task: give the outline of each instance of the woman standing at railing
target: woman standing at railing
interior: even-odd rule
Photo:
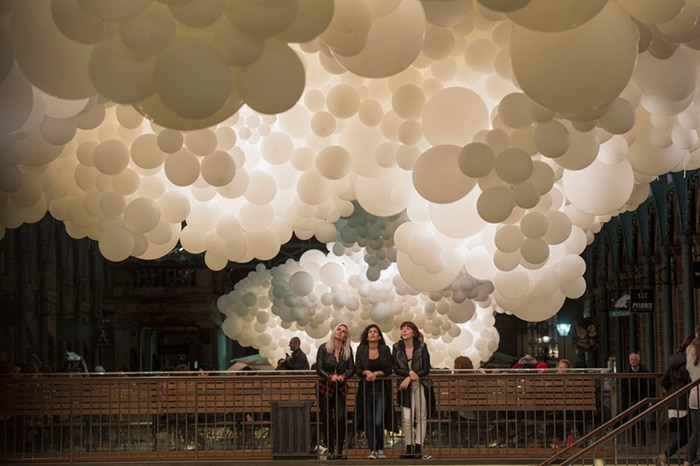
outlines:
[[[319,377],[318,386],[318,401],[323,430],[322,434],[328,448],[328,459],[347,459],[343,451],[346,434],[346,418],[347,380],[354,372],[354,365],[353,354],[348,333],[348,326],[344,324],[338,324],[335,328],[330,339],[319,347],[316,360],[316,370]]]
[[[688,405],[691,423],[691,434],[689,438],[687,446],[685,466],[698,463],[698,457],[697,452],[700,445],[700,395],[697,385],[691,389],[689,396]],[[695,338],[686,350],[687,360],[686,367],[692,381],[700,379],[700,324],[695,327]]]
[[[402,425],[406,452],[399,457],[402,459],[422,459],[421,447],[427,431],[428,399],[427,393],[430,387],[430,381],[425,378],[429,373],[431,368],[429,352],[415,323],[406,320],[400,327],[402,339],[393,345],[394,373],[405,378],[400,383],[398,393],[398,402],[402,409]]]
[[[385,459],[384,446],[384,431],[386,410],[391,407],[391,381],[387,378],[393,371],[393,362],[390,348],[386,345],[383,334],[376,324],[371,324],[366,327],[361,336],[361,341],[356,351],[355,366],[356,373],[361,379],[358,389],[357,398],[363,399],[364,413],[364,429],[370,451],[368,459]]]

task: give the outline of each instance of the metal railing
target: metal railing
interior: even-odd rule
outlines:
[[[313,373],[241,372],[206,376],[153,373],[146,374],[73,376],[46,373],[38,377],[8,377],[0,379],[0,461],[11,463],[46,461],[59,462],[176,460],[180,462],[224,459],[228,461],[279,458],[318,458],[327,445],[316,388],[317,377]],[[426,456],[472,460],[520,460],[534,463],[544,461],[560,452],[573,459],[572,453],[589,446],[621,418],[623,395],[634,387],[654,388],[659,374],[610,373],[599,370],[543,373],[523,370],[499,372],[459,371],[434,371],[431,375],[432,389],[426,391],[429,415],[421,452]],[[654,457],[675,437],[662,413],[669,400],[653,411],[624,424],[614,443],[596,451],[596,456],[604,459]],[[363,399],[356,376],[349,381],[345,419],[344,452],[351,458],[366,458],[369,452],[361,414]],[[398,379],[392,378],[390,392],[391,407],[383,428],[384,450],[388,458],[398,458],[405,450],[401,416],[396,397]],[[645,428],[645,444],[634,443],[632,425]]]
[[[647,463],[651,454],[652,463],[663,464],[683,464],[685,457],[685,450],[687,438],[691,431],[689,412],[684,401],[687,401],[692,388],[700,385],[700,379],[688,384],[680,390],[663,398],[655,397],[645,398],[575,441],[570,447],[560,451],[538,466],[548,466],[556,462],[561,466],[573,464],[600,464],[614,452],[615,465],[619,463],[632,464]],[[686,412],[682,417],[666,418],[675,422],[659,422],[658,429],[652,429],[655,423],[664,419],[665,413],[670,412],[675,414]],[[632,451],[627,450],[623,456],[617,454],[623,445],[628,444],[631,438],[633,447]],[[679,423],[686,423],[686,434],[681,434]],[[645,442],[635,442],[644,432],[646,432]],[[661,454],[665,456],[663,460],[657,458]],[[653,449],[654,445],[662,447]]]

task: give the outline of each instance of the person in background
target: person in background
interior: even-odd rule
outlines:
[[[37,367],[39,372],[42,373],[50,373],[53,371],[48,366],[44,364],[40,358],[35,354],[29,354],[27,362],[30,364],[35,364]]]
[[[364,409],[364,429],[370,451],[368,459],[385,459],[384,446],[384,440],[385,418],[387,409],[391,409],[391,382],[387,377],[393,373],[393,361],[391,352],[379,327],[375,324],[370,324],[363,330],[355,358],[355,372],[360,378],[357,396],[362,398]]]
[[[84,360],[81,356],[76,353],[68,351],[66,356],[66,360],[63,366],[63,372],[71,373],[75,374],[80,373],[89,373],[88,368]]]
[[[343,451],[346,433],[347,379],[354,374],[354,362],[352,349],[350,345],[349,330],[347,325],[341,323],[335,327],[329,340],[320,345],[317,353],[316,364],[316,371],[319,378],[317,383],[318,393],[318,401],[324,438],[328,449],[327,459],[348,459]]]
[[[286,354],[286,358],[279,362],[277,369],[290,370],[309,370],[309,363],[306,354],[300,349],[301,341],[299,337],[293,336],[289,342],[289,347],[291,351],[291,354]]]
[[[567,359],[560,359],[556,367],[558,373],[559,372],[567,372],[571,367],[571,362]]]
[[[190,370],[188,364],[183,363],[179,363],[181,364],[177,364],[173,369],[173,372],[189,372]],[[176,375],[183,375],[181,374],[173,374]]]
[[[518,362],[511,367],[514,369],[534,369],[538,363],[537,359],[529,354],[526,354],[518,360]]]
[[[454,369],[463,373],[469,372],[473,371],[474,368],[472,360],[468,357],[462,355],[455,358],[454,363]],[[476,414],[472,411],[460,410],[457,414],[462,418],[472,420],[476,420]]]
[[[427,377],[431,369],[430,356],[427,346],[422,340],[422,336],[415,323],[406,320],[400,325],[401,339],[393,345],[394,373],[403,378],[400,382],[398,394],[398,400],[402,413],[402,422],[406,452],[400,455],[400,459],[422,459],[422,446],[427,430],[428,402],[428,394],[431,384]]]
[[[683,466],[689,466],[693,464],[698,464],[698,457],[697,452],[700,445],[700,393],[697,385],[690,390],[688,404],[688,408],[690,416],[691,431],[686,448],[686,459]],[[700,324],[695,327],[695,337],[686,350],[687,361],[686,362],[686,368],[692,381],[700,380]]]
[[[454,369],[457,370],[473,370],[474,368],[472,361],[469,357],[465,356],[458,356],[454,361]]]
[[[214,367],[210,364],[201,364],[198,369],[198,371],[197,375],[200,376],[209,376],[210,372],[214,371]]]
[[[677,435],[664,451],[655,457],[655,461],[657,465],[664,465],[668,463],[668,459],[687,443],[688,439],[688,419],[687,412],[688,400],[686,396],[682,396],[676,398],[668,410],[669,423],[675,422]],[[683,341],[674,354],[670,357],[667,368],[663,374],[660,382],[666,391],[668,395],[674,393],[686,385],[691,381],[686,367],[687,359],[686,350],[695,337],[694,335],[689,335]]]
[[[621,387],[622,409],[626,410],[640,401],[649,396],[653,396],[655,392],[653,385],[654,383],[652,379],[643,377],[629,377],[631,378],[621,380],[622,385]],[[625,372],[632,373],[649,373],[648,369],[641,363],[640,355],[632,352],[629,356],[629,366]],[[641,446],[646,444],[646,437],[647,431],[645,422],[640,422],[638,426],[632,429],[632,444]],[[633,416],[640,412],[630,414]]]
[[[573,366],[576,369],[586,369],[589,367],[588,366],[587,362],[583,359],[579,357],[574,363]]]

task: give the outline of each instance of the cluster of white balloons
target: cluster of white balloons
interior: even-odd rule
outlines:
[[[116,262],[132,256],[151,260],[165,255],[179,242],[190,253],[204,253],[207,266],[219,271],[229,263],[273,258],[292,236],[332,243],[335,254],[364,247],[365,277],[377,283],[396,271],[408,286],[426,293],[444,292],[466,276],[493,284],[491,308],[534,322],[554,316],[566,298],[579,298],[585,291],[583,251],[601,225],[619,213],[636,208],[650,194],[649,182],[666,172],[699,169],[698,132],[700,121],[697,98],[700,1],[696,0],[450,0],[182,0],[26,1],[0,4],[0,232],[41,219],[47,212],[64,223],[70,236],[97,240],[103,256]],[[362,207],[363,216],[353,218],[354,204]]]
[[[383,331],[388,344],[400,340],[400,324],[407,320],[414,321],[422,330],[423,335],[430,348],[432,364],[436,367],[452,367],[456,356],[466,355],[476,364],[487,360],[498,347],[499,336],[494,326],[495,320],[490,295],[493,290],[491,283],[475,280],[464,272],[448,289],[437,292],[422,292],[406,284],[398,273],[395,264],[391,264],[379,280],[368,280],[362,248],[349,248],[340,256],[315,250],[306,251],[298,262],[291,260],[270,270],[261,265],[234,286],[234,290],[218,299],[217,307],[226,317],[222,325],[223,332],[243,345],[259,348],[261,354],[273,363],[283,357],[290,338],[295,335],[301,338],[303,350],[314,360],[318,346],[328,339],[332,329],[341,322],[349,326],[351,340],[356,347],[363,329],[370,323],[376,323]]]

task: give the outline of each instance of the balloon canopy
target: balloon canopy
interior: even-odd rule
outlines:
[[[275,358],[291,330],[306,331],[305,344],[324,338],[334,323],[347,319],[355,336],[364,322],[375,321],[394,339],[397,319],[414,318],[445,362],[459,353],[484,361],[499,343],[491,322],[494,312],[507,312],[532,322],[554,316],[566,298],[576,299],[585,292],[584,268],[577,257],[605,221],[646,201],[651,180],[668,172],[700,168],[698,90],[699,10],[688,1],[640,2],[629,0],[395,1],[345,0],[88,2],[28,0],[0,6],[0,233],[40,220],[47,213],[63,223],[70,237],[93,239],[107,260],[158,259],[178,244],[217,271],[237,262],[272,259],[292,236],[328,243],[329,252],[274,270],[259,270],[219,305],[227,317],[223,330]]]

